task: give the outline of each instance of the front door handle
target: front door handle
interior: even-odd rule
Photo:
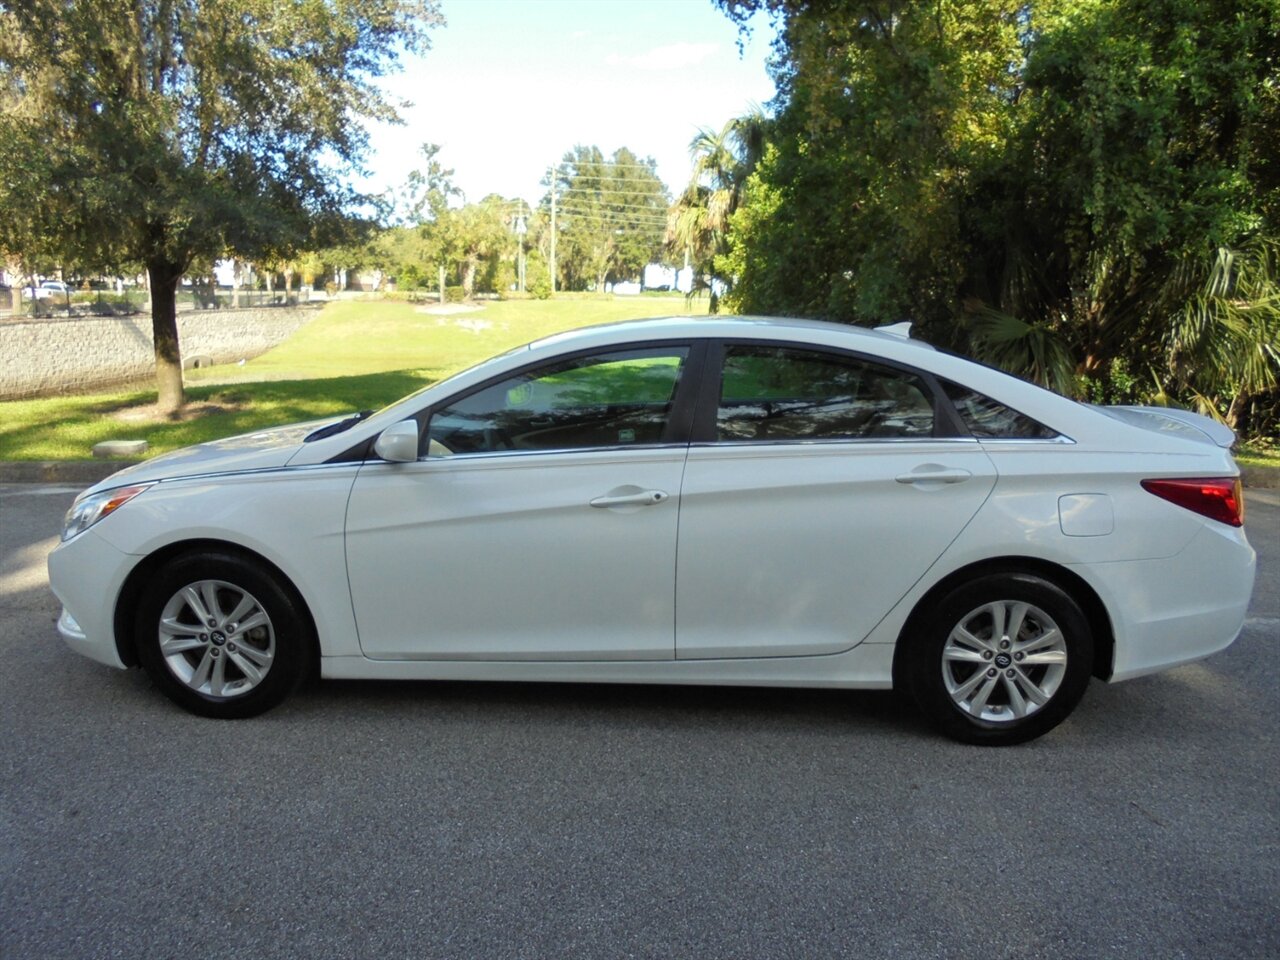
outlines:
[[[947,468],[938,464],[925,464],[908,473],[898,475],[895,479],[898,483],[905,484],[935,483],[950,484],[962,482],[971,478],[972,472],[959,468]]]
[[[644,506],[657,504],[667,499],[669,495],[665,491],[657,490],[648,490],[640,492],[617,495],[606,495],[590,500],[590,506],[598,508],[605,508],[621,506]]]

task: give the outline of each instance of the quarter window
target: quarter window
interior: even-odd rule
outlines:
[[[969,431],[976,438],[1022,439],[1052,439],[1058,436],[1056,432],[1033,419],[989,397],[967,388],[944,380],[943,387]]]
[[[934,433],[934,410],[931,392],[920,377],[859,359],[816,351],[745,345],[726,346],[715,435],[721,441],[831,440],[875,438],[928,437]]]
[[[677,387],[689,351],[685,346],[623,351],[580,358],[522,373],[474,392],[433,413],[427,432],[429,457],[506,451],[551,450],[655,444],[663,441]]]

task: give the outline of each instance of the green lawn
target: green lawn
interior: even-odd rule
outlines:
[[[189,416],[181,421],[157,419],[147,408],[155,403],[155,391],[141,387],[95,394],[0,402],[0,460],[52,460],[89,458],[93,444],[107,439],[146,439],[152,455],[190,444],[275,425],[377,407],[497,353],[548,334],[589,325],[640,317],[688,313],[685,299],[680,297],[562,298],[544,301],[500,301],[471,312],[444,316],[422,312],[413,304],[378,301],[341,301],[328,304],[320,316],[280,346],[241,366],[218,366],[188,372]],[[692,311],[705,314],[705,301],[693,303]]]
[[[1265,444],[1258,443],[1244,445],[1235,456],[1238,463],[1253,466],[1263,466],[1280,469],[1280,446],[1273,444]]]

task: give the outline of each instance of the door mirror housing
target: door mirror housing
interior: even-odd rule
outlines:
[[[397,423],[382,432],[374,444],[374,451],[381,459],[391,462],[413,462],[418,459],[419,441],[419,427],[416,420],[408,419]]]

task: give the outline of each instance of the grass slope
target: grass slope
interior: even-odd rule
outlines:
[[[187,375],[189,410],[185,419],[174,421],[154,416],[155,390],[142,387],[103,393],[0,402],[0,460],[56,460],[89,458],[93,444],[107,439],[146,439],[152,455],[196,443],[276,425],[378,407],[499,352],[555,332],[625,319],[688,313],[684,298],[640,297],[495,302],[479,310],[444,316],[423,312],[411,304],[380,301],[339,301],[328,304],[321,315],[284,343],[248,363],[190,371]],[[694,311],[705,312],[705,305],[694,304]]]

